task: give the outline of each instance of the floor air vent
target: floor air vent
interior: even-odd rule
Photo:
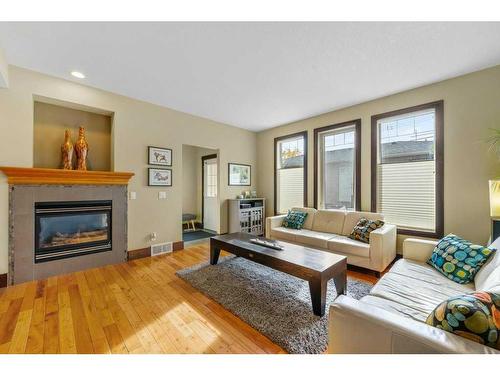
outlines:
[[[166,253],[168,253],[172,252],[173,248],[172,246],[172,242],[167,242],[169,243],[156,244],[151,246],[151,256],[154,256]]]

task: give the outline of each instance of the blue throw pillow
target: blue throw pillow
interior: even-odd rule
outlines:
[[[449,234],[442,239],[436,246],[430,258],[427,263],[435,268],[444,275],[450,279],[460,284],[467,284],[474,280],[475,275],[486,262],[495,249],[484,247],[480,245],[476,245],[453,234]]]
[[[308,214],[306,212],[296,211],[291,211],[289,210],[287,215],[284,219],[282,225],[284,227],[292,229],[301,229],[303,226],[305,221]]]

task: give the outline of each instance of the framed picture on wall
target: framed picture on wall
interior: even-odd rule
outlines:
[[[167,148],[163,148],[150,146],[148,148],[148,164],[153,165],[168,166],[172,166],[172,150]]]
[[[172,170],[168,169],[148,168],[148,186],[172,186]]]
[[[251,186],[251,166],[244,164],[228,163],[228,185],[233,186]]]

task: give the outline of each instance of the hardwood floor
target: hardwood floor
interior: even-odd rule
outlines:
[[[176,270],[208,260],[208,244],[200,244],[171,254],[150,258],[144,258],[116,265],[82,271],[0,289],[0,353],[285,353],[281,348],[241,320],[176,276]],[[349,276],[372,282],[376,281],[375,276],[348,270]]]

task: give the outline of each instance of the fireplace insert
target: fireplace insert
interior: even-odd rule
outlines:
[[[112,228],[111,223],[112,201],[71,201],[69,202],[41,202],[35,203],[35,264],[54,260],[79,256],[100,252],[111,251]]]

